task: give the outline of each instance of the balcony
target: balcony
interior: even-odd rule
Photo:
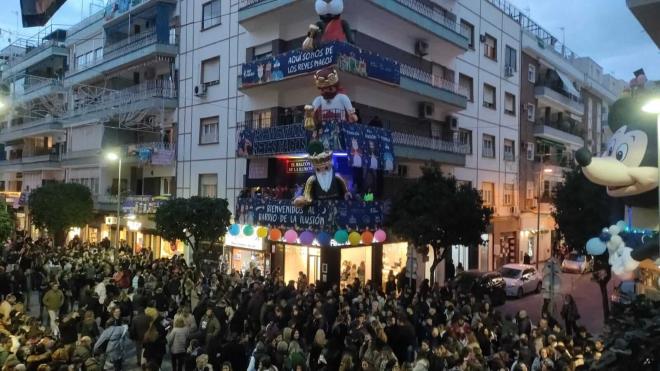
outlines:
[[[18,104],[30,101],[36,98],[59,92],[64,93],[62,80],[30,75],[27,74],[23,82],[23,88],[21,92],[17,90],[12,98],[14,104]]]
[[[145,195],[139,196],[129,195],[127,196],[122,196],[121,201],[122,214],[127,215],[151,215],[155,214],[159,206],[172,197],[168,196],[157,196]],[[99,194],[94,197],[95,210],[112,211],[116,212],[117,208],[117,195]]]
[[[66,133],[65,132],[59,119],[51,117],[46,117],[32,121],[25,122],[19,125],[14,125],[0,129],[0,143],[6,143],[11,142],[28,137],[53,136]]]
[[[538,84],[534,90],[535,96],[539,101],[539,105],[544,106],[548,106],[559,111],[567,111],[579,116],[582,116],[584,112],[584,105],[581,99],[570,94],[549,84]]]
[[[178,39],[174,36],[170,37],[166,40],[159,38],[155,32],[151,32],[146,34],[130,37],[118,42],[110,44],[104,46],[103,52],[103,56],[89,63],[82,65],[72,65],[66,75],[65,83],[68,87],[103,75],[125,67],[126,65],[155,58],[175,58],[178,52]]]
[[[371,81],[382,83],[394,88],[400,88],[407,92],[444,103],[456,109],[465,109],[467,105],[466,92],[460,91],[457,84],[445,80],[440,77],[407,65],[401,64],[397,61],[357,47],[346,43],[331,42],[313,51],[292,50],[277,56],[243,64],[240,80],[241,88],[245,91],[250,88],[278,82],[309,74],[324,67],[335,65],[341,70],[358,77]],[[381,85],[373,88],[384,90],[386,86]]]
[[[156,6],[158,3],[176,5],[178,0],[114,0],[108,2],[105,8],[106,20],[106,27],[110,24],[114,24],[126,19],[128,19],[129,14],[141,13],[152,7]]]
[[[432,161],[459,166],[465,166],[465,155],[469,154],[470,150],[469,146],[426,136],[417,135],[398,132],[392,132],[392,137],[394,145],[394,152],[397,157],[404,158],[427,161]]]
[[[364,15],[378,19],[386,19],[389,26],[411,36],[411,38],[431,39],[435,37],[443,41],[443,46],[453,48],[457,53],[467,51],[469,43],[469,31],[456,22],[456,16],[440,7],[434,7],[431,2],[416,0],[364,0],[345,2],[344,14],[354,18]],[[307,23],[315,22],[317,17],[313,9],[312,2],[289,0],[240,0],[239,5],[239,22],[247,29],[258,28],[261,22],[258,17],[268,14],[275,21],[285,25],[298,22],[302,19],[309,19]]]
[[[51,154],[52,153],[43,154],[40,152],[37,153],[23,156],[22,158],[2,161],[0,161],[0,171],[7,172],[21,172],[43,170],[56,170],[61,168],[59,160],[59,154],[55,153]],[[50,150],[45,151],[49,152]]]
[[[108,149],[117,150],[121,154],[123,163],[128,164],[136,164],[143,165],[148,164],[154,166],[172,166],[172,172],[169,176],[174,176],[175,144],[171,144],[160,142],[147,142],[143,143],[125,144],[118,148],[116,147],[101,148],[76,151],[70,151],[62,154],[61,158],[64,165],[69,166],[89,166],[98,165],[105,160],[103,158],[103,152]]]
[[[537,137],[560,143],[566,143],[576,147],[581,147],[584,145],[584,141],[582,137],[583,133],[581,129],[570,124],[570,122],[566,121],[560,123],[544,120],[538,120],[534,126],[534,135]]]
[[[309,229],[313,231],[323,230],[332,233],[337,229],[347,227],[360,230],[367,228],[374,230],[382,225],[388,206],[387,202],[366,202],[351,200],[314,201],[311,206],[301,209],[294,207],[291,199],[275,199],[258,196],[237,199],[235,218],[237,223],[254,225],[271,226],[278,228],[294,228],[300,230]]]
[[[132,112],[144,110],[150,110],[159,111],[163,109],[173,109],[177,107],[177,92],[175,83],[168,80],[152,80],[132,87],[120,90],[103,89],[99,89],[98,94],[94,94],[84,95],[81,93],[74,98],[73,107],[66,119],[65,126],[76,124],[82,117],[86,120],[98,119],[127,112]]]

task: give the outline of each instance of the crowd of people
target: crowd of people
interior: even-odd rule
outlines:
[[[343,288],[336,285],[321,287],[305,280],[284,282],[277,271],[272,275],[264,275],[255,268],[244,272],[228,272],[222,258],[196,268],[179,256],[168,259],[154,259],[146,249],[136,254],[129,248],[113,249],[107,240],[100,244],[87,244],[77,240],[62,248],[55,247],[49,239],[17,238],[3,247],[0,277],[0,364],[3,370],[125,370],[141,368],[145,370],[246,370],[250,371],[363,370],[370,371],[393,370],[582,370],[598,364],[604,345],[574,323],[576,331],[570,335],[546,312],[538,323],[533,323],[524,310],[514,317],[503,315],[485,298],[453,291],[451,286],[431,285],[425,280],[415,289],[403,277],[390,274],[384,287],[374,287],[359,274],[352,275],[353,280]]]

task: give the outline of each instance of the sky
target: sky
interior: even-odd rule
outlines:
[[[660,80],[660,52],[633,15],[627,8],[625,0],[508,0],[514,5],[531,16],[534,20],[560,40],[564,37],[567,46],[580,56],[589,56],[602,66],[605,72],[611,73],[626,81],[633,77],[632,72],[641,67],[645,69],[647,76],[650,80]],[[107,0],[68,0],[53,17],[53,23],[58,24],[71,25],[90,15],[90,3],[104,4]],[[4,10],[0,12],[0,47],[7,46],[9,38],[16,40],[17,20],[19,16],[19,0],[0,0]],[[36,34],[40,30],[36,28],[23,29],[18,21],[18,37],[24,37]],[[91,9],[99,10],[98,6]]]

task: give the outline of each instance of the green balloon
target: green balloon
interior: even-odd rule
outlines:
[[[341,229],[337,231],[336,232],[334,236],[335,241],[340,244],[343,244],[347,242],[349,236],[347,231],[345,230],[341,230]]]
[[[250,236],[254,233],[254,229],[252,225],[245,225],[243,229],[243,234],[246,236]]]

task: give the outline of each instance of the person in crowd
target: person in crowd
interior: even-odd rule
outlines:
[[[566,334],[570,336],[577,332],[577,322],[580,318],[577,306],[572,295],[566,294],[564,297],[564,302],[561,311],[561,317],[564,319],[565,323]]]
[[[60,309],[64,303],[64,296],[63,292],[59,288],[59,284],[56,282],[52,282],[50,286],[50,290],[46,292],[42,300],[43,303],[47,310],[49,318],[49,323],[52,333],[57,336],[59,334],[58,323],[57,325]]]

